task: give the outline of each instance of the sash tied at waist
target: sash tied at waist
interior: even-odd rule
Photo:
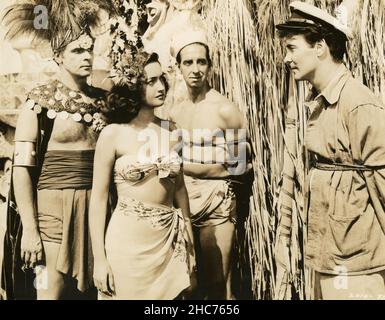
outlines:
[[[48,189],[52,190],[54,189],[58,190],[69,189],[91,189],[92,185],[93,167],[94,150],[54,150],[46,152],[41,174],[39,178],[38,187],[39,190]]]

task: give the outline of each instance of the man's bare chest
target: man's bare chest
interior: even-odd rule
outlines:
[[[50,140],[50,142],[59,143],[75,143],[85,141],[92,143],[96,142],[97,137],[95,132],[88,126],[83,123],[73,121],[72,119],[68,119],[64,120],[59,118],[55,118],[54,124]]]
[[[222,122],[220,117],[216,109],[203,108],[185,107],[178,110],[177,114],[174,120],[177,124],[178,127],[192,132],[194,130],[199,129],[216,130],[222,126]]]

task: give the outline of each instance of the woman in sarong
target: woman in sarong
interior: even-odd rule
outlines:
[[[154,109],[164,104],[167,86],[156,54],[149,55],[144,52],[139,52],[133,62],[142,60],[142,73],[139,77],[117,85],[112,89],[108,100],[112,113],[111,117],[116,123],[106,127],[100,135],[95,152],[93,187],[90,210],[90,225],[93,251],[95,260],[94,269],[94,282],[99,291],[99,299],[172,299],[179,298],[191,287],[195,266],[188,198],[183,178],[181,161],[171,137],[170,122],[161,120],[154,115]],[[108,222],[107,218],[110,183],[112,175],[118,198],[116,206]]]

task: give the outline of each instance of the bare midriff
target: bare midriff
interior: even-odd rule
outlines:
[[[160,179],[155,173],[153,177],[148,177],[142,182],[135,185],[131,185],[127,183],[121,183],[116,185],[118,196],[118,198],[132,198],[144,202],[168,206],[170,207],[173,206],[173,201],[175,189],[175,183],[167,179]]]

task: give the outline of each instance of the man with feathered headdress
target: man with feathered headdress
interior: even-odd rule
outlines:
[[[45,85],[34,88],[28,95],[25,107],[20,113],[15,136],[15,148],[13,160],[13,172],[9,199],[5,257],[3,267],[3,281],[2,286],[6,291],[8,299],[32,299],[36,290],[38,299],[63,299],[64,290],[73,293],[85,292],[92,287],[92,263],[88,230],[88,202],[91,192],[94,149],[98,133],[103,126],[101,115],[104,105],[104,91],[87,85],[87,80],[91,72],[94,39],[91,34],[91,27],[97,23],[99,8],[115,13],[114,5],[108,1],[41,0],[23,0],[6,9],[4,20],[8,28],[7,38],[13,39],[23,34],[32,35],[34,41],[44,40],[50,42],[54,54],[54,58],[60,70],[55,79]]]

